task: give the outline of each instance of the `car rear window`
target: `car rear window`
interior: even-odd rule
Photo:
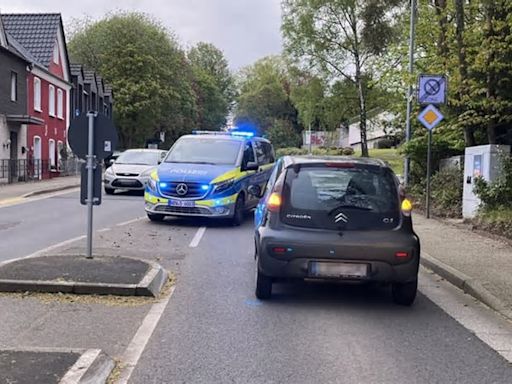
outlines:
[[[354,167],[343,167],[315,166],[313,167],[303,167],[297,172],[293,169],[288,169],[283,190],[283,208],[281,212],[281,218],[284,223],[296,226],[326,229],[355,230],[366,230],[390,229],[397,226],[400,218],[398,193],[392,172],[384,168],[368,166]]]

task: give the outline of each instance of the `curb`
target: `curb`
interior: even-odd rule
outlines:
[[[13,348],[3,348],[0,352],[5,351],[25,352],[46,353],[67,353],[80,354],[77,360],[68,370],[59,382],[59,384],[105,384],[107,381],[115,366],[115,361],[100,349],[74,349],[52,348],[23,348],[19,349]]]
[[[22,195],[21,197],[23,198],[27,198],[35,196],[57,192],[75,188],[80,187],[79,183],[75,184],[62,186],[39,190],[30,192]]]
[[[84,352],[81,356],[60,381],[59,384],[78,384],[95,383],[102,384],[106,382],[115,365],[114,361],[110,357],[100,350],[91,349]]]
[[[142,279],[138,284],[119,284],[97,283],[87,283],[68,281],[21,280],[4,279],[0,279],[0,292],[29,292],[52,293],[86,294],[95,295],[137,296],[157,297],[168,279],[168,272],[161,267],[158,263],[144,260],[150,267]],[[8,260],[8,263],[23,259],[25,258]]]
[[[501,300],[486,289],[477,279],[470,277],[450,266],[422,251],[421,264],[425,267],[431,270],[464,292],[472,296],[496,311],[508,319],[512,321],[512,310]]]

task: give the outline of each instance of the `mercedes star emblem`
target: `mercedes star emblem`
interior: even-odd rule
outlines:
[[[188,190],[187,184],[181,183],[176,186],[176,191],[178,195],[183,196],[187,194]]]

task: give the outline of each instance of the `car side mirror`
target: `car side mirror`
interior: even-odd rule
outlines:
[[[114,164],[115,163],[115,159],[110,159],[108,163],[110,166]]]
[[[258,164],[255,162],[248,162],[245,166],[245,171],[257,171],[259,168]]]
[[[258,185],[250,185],[248,188],[248,192],[252,195],[258,197],[258,198],[261,197],[261,193],[262,191],[260,186]]]

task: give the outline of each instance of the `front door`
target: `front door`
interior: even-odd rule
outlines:
[[[18,172],[19,166],[18,161],[18,133],[11,130],[10,135],[10,159],[9,163],[10,165],[9,178],[9,182],[13,182],[18,181]]]
[[[42,177],[42,157],[41,138],[39,137],[34,137],[34,178],[41,179]]]

